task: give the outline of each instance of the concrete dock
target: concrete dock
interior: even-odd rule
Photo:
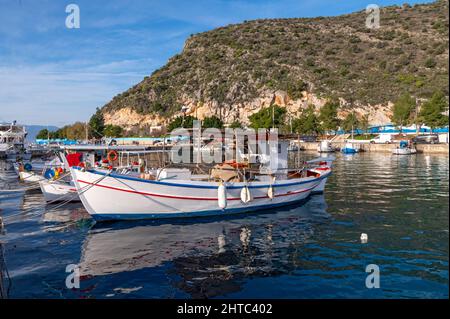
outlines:
[[[441,143],[439,144],[416,144],[415,146],[418,152],[418,153],[435,154],[449,154],[449,144],[445,143]],[[366,152],[374,152],[391,153],[393,148],[398,144],[393,143],[391,144],[380,144],[360,143],[362,150]],[[300,146],[307,151],[317,151],[319,144],[318,142],[300,142]],[[333,146],[340,149],[344,146],[345,142],[332,142]]]

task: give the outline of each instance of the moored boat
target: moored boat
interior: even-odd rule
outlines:
[[[32,183],[35,182],[39,182],[45,180],[45,177],[35,172],[31,171],[19,171],[19,177],[21,181],[26,182]]]
[[[397,155],[409,155],[416,154],[417,152],[416,148],[407,141],[401,141],[397,147],[392,150],[392,154]]]
[[[41,181],[40,180],[39,185],[47,203],[51,202],[51,203],[55,202],[64,201],[71,202],[80,201],[78,194],[73,182],[69,181],[69,182],[62,180],[49,180],[45,179]]]
[[[347,154],[354,154],[359,152],[360,150],[359,146],[353,143],[347,142],[346,142],[344,146],[341,150],[342,153]]]
[[[318,158],[307,162],[307,163],[310,167],[308,170],[322,175],[326,173],[331,172],[332,164],[335,159],[334,157],[330,157],[326,158]],[[324,191],[327,180],[328,177],[322,179],[318,186],[311,192],[314,194],[323,193]]]
[[[89,214],[97,220],[169,218],[180,217],[193,217],[217,215],[227,215],[236,213],[253,211],[291,204],[305,199],[316,189],[323,191],[322,181],[326,179],[331,173],[331,169],[314,171],[310,170],[289,172],[295,178],[278,179],[274,176],[262,175],[252,181],[227,182],[207,181],[196,180],[186,169],[173,169],[169,172],[162,169],[155,172],[145,179],[137,176],[100,171],[95,169],[87,170],[72,166],[71,173],[81,200]],[[158,176],[165,176],[159,180]]]
[[[360,149],[360,144],[359,144],[346,140],[343,148],[341,148],[341,152],[345,154],[354,154],[359,153]],[[354,132],[353,127],[352,125],[351,136],[351,141],[354,141]]]
[[[322,140],[318,146],[317,152],[322,153],[335,152],[335,148],[332,146],[331,142],[327,140]]]
[[[24,145],[27,134],[26,128],[22,125],[18,125],[15,121],[10,124],[0,124],[0,157],[5,157],[7,161],[15,162],[17,158],[29,157],[28,156],[25,151]]]

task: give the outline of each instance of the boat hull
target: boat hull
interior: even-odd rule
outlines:
[[[329,174],[325,174],[319,178],[311,177],[298,181],[294,180],[278,181],[273,182],[274,195],[272,199],[268,195],[270,185],[263,182],[257,182],[249,183],[248,187],[251,193],[252,200],[247,203],[241,202],[241,192],[245,185],[244,183],[226,183],[226,208],[221,209],[218,204],[218,183],[193,181],[174,180],[169,182],[159,181],[149,181],[121,175],[109,175],[96,171],[83,171],[71,167],[71,173],[81,200],[86,209],[93,218],[97,220],[138,219],[150,219],[213,216],[255,211],[291,204],[304,200],[313,192]]]
[[[79,202],[80,200],[75,186],[68,184],[60,182],[53,182],[46,180],[44,180],[39,182],[40,187],[45,199],[47,203],[52,202],[66,201],[69,202]]]
[[[357,149],[349,148],[344,148],[340,151],[345,154],[354,154],[358,153],[358,150]]]
[[[397,155],[410,155],[418,153],[416,149],[402,148],[395,148],[397,149],[393,149],[392,154]]]
[[[22,171],[18,173],[19,175],[20,180],[24,182],[39,182],[45,180],[45,178],[44,177],[33,172]]]
[[[335,150],[331,143],[328,141],[322,141],[318,146],[317,151],[320,153],[328,153],[335,152]]]

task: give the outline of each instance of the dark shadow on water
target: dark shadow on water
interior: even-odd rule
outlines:
[[[245,212],[226,215],[199,217],[188,217],[157,219],[152,220],[148,219],[138,220],[96,221],[92,228],[93,230],[106,228],[123,229],[139,226],[149,226],[172,225],[181,225],[202,224],[214,222],[229,221],[247,219],[254,219],[260,216],[273,215],[285,212],[290,212],[305,205],[314,197],[316,201],[319,200],[323,201],[323,205],[327,206],[323,195],[313,195],[305,199],[294,204],[287,205],[279,208],[262,209],[259,211]]]

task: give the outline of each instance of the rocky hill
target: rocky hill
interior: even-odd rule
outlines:
[[[189,113],[201,119],[206,116],[217,115],[228,124],[237,119],[246,124],[250,115],[274,103],[287,108],[289,114],[296,116],[301,109],[312,103],[319,110],[327,98],[340,98],[342,117],[350,108],[361,114],[368,114],[371,124],[388,122],[391,104],[402,92],[409,92],[416,97],[427,99],[435,89],[443,90],[448,97],[449,42],[448,25],[448,0],[412,6],[406,5],[385,7],[380,9],[380,29],[366,28],[367,15],[365,11],[334,17],[253,20],[194,35],[187,39],[183,51],[170,59],[167,64],[130,89],[116,96],[102,108],[106,123],[118,125],[128,128],[163,124],[172,116],[179,114],[182,104],[189,107]]]

